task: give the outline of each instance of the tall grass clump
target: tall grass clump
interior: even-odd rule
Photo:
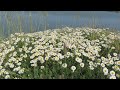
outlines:
[[[1,17],[0,18],[0,39],[4,38],[3,37],[4,32],[4,28],[1,22],[2,22]]]
[[[42,26],[38,25],[40,26],[35,26],[32,13],[31,11],[26,14],[26,12],[9,11],[0,12],[2,13],[2,16],[0,16],[0,36],[2,37],[6,37],[10,36],[10,34],[18,33],[19,31],[19,33],[24,32],[30,32],[32,33],[41,29],[39,28]],[[43,12],[46,13],[37,17],[40,18],[40,23],[41,22],[44,22],[43,28],[44,26],[43,30],[46,30],[47,28],[47,12]],[[41,21],[43,19],[45,20]],[[23,15],[25,16],[22,16]]]
[[[22,32],[20,33],[11,34],[10,37],[0,41],[0,78],[3,79],[119,79],[120,77],[120,34],[119,32],[115,33],[106,29],[95,28],[97,29],[91,28],[78,28],[80,27],[75,28],[65,27],[66,28],[59,29],[47,30],[38,32],[30,33],[26,33],[26,34]]]

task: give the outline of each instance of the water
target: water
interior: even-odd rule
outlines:
[[[91,27],[108,28],[120,30],[120,13],[104,11],[0,11],[0,26],[4,32],[0,32],[4,34],[1,35],[8,36],[8,34],[15,32],[19,32],[20,31],[19,29],[21,28],[21,31],[28,32],[39,31],[47,29],[61,28],[66,26],[75,27]]]

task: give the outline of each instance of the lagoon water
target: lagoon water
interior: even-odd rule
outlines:
[[[18,30],[20,26],[22,30],[22,31],[26,32],[30,32],[31,27],[34,31],[38,31],[42,30],[47,29],[61,28],[66,26],[75,27],[92,27],[107,28],[115,29],[120,30],[120,13],[105,11],[0,11],[0,28],[1,26],[3,30],[4,28],[4,35],[8,35],[8,34],[7,30],[12,32],[13,29],[15,29],[17,33]]]

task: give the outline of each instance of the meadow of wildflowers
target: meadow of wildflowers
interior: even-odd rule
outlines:
[[[96,28],[96,29],[84,27],[83,28],[79,28],[79,27],[75,28],[65,27],[65,28],[49,30],[31,33],[18,33],[12,34],[7,38],[3,40],[0,40],[0,79],[119,79],[120,77],[120,33],[111,31],[108,29],[104,29]]]

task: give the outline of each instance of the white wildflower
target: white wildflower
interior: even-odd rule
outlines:
[[[10,63],[9,66],[10,68],[14,68],[14,64]]]
[[[111,60],[108,62],[112,65],[115,63],[113,62],[115,61]]]
[[[47,55],[45,58],[46,62],[49,58]]]
[[[115,49],[115,47],[111,47],[111,49]]]
[[[69,52],[67,52],[67,55],[70,56],[72,54]]]
[[[75,66],[71,66],[71,70],[74,72],[76,69],[76,67]]]
[[[5,78],[5,79],[9,79],[10,77],[10,75],[6,75]]]
[[[41,69],[44,69],[44,66],[40,66]]]
[[[39,56],[38,59],[42,64],[45,62],[44,58],[41,56]]]
[[[19,48],[19,52],[22,52],[22,48]]]
[[[113,75],[108,78],[112,79],[116,79],[116,76]]]
[[[17,54],[16,50],[13,54],[13,56],[16,56]]]
[[[17,67],[12,70],[14,71],[18,71],[22,68],[21,67]]]
[[[75,60],[76,61],[79,63],[83,62],[82,61],[82,59],[78,57],[76,57]]]
[[[120,61],[117,61],[116,64],[119,65],[120,65]]]
[[[84,63],[80,63],[80,65],[83,69],[84,66]]]
[[[104,75],[108,75],[108,70],[105,66],[103,69]]]
[[[21,64],[21,62],[17,63],[18,66],[22,65]]]
[[[55,61],[59,61],[59,57],[56,56],[55,59]]]
[[[36,67],[38,65],[35,63],[33,64],[31,64],[31,66]]]
[[[115,75],[115,73],[112,69],[112,71],[110,71],[110,75],[113,76]]]
[[[62,65],[63,68],[66,68],[67,66],[66,62],[65,64],[64,62]]]
[[[19,74],[23,74],[24,72],[24,68],[20,69],[18,72]]]
[[[114,56],[117,56],[117,53],[113,53]]]
[[[33,47],[29,47],[29,50],[33,49],[31,48]]]
[[[105,67],[105,64],[103,63],[101,63],[101,67]]]
[[[94,70],[94,67],[93,66],[89,66],[90,70]]]

